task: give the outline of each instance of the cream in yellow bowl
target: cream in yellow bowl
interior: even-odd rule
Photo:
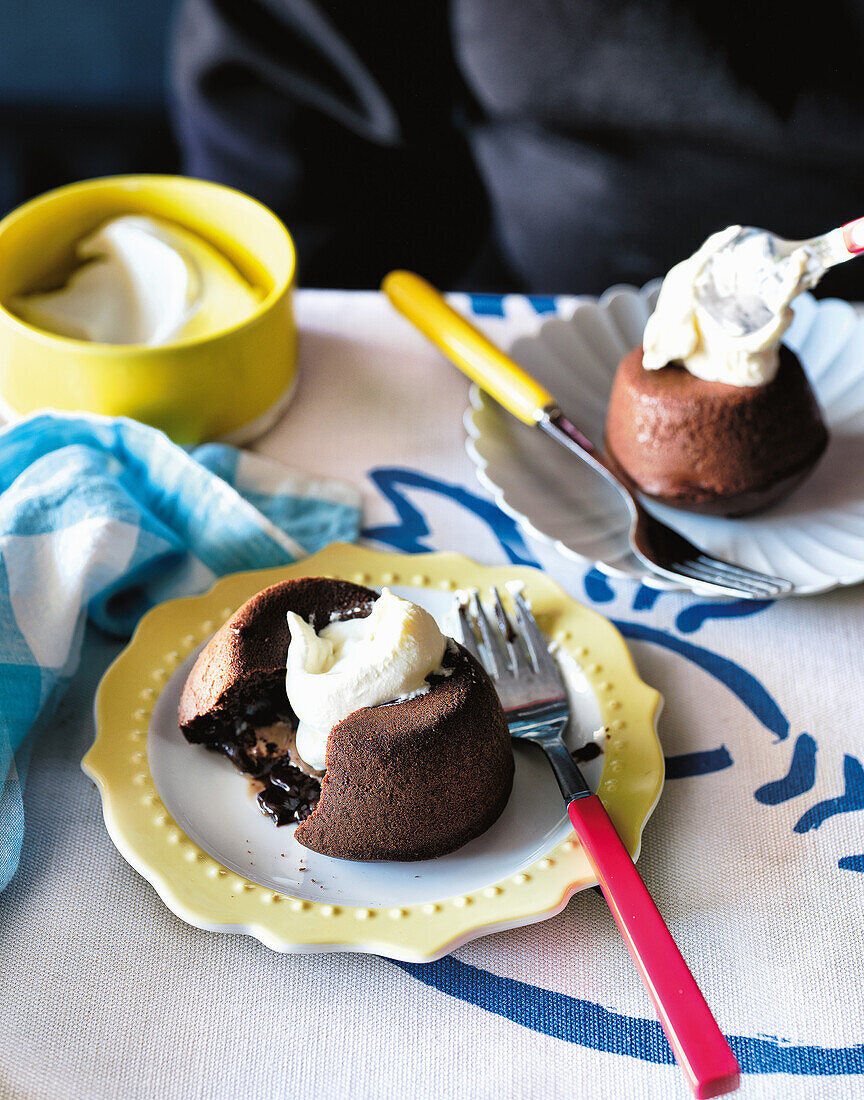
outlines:
[[[127,176],[88,181],[60,188],[22,206],[0,222],[0,398],[10,419],[44,407],[131,416],[163,429],[179,443],[191,444],[214,438],[247,439],[265,428],[288,403],[296,374],[296,331],[291,303],[296,264],[292,238],[277,217],[254,199],[220,185],[185,177]],[[98,239],[106,226],[123,225],[130,217],[160,229],[204,276],[204,289],[191,321],[170,330],[167,341],[146,343],[130,342],[102,342],[46,331],[49,327],[76,334],[75,313],[88,284],[102,259],[89,259],[81,243]],[[71,314],[72,327],[57,323],[58,308]],[[110,291],[111,268],[106,264],[104,278]],[[93,331],[115,331],[98,324]]]

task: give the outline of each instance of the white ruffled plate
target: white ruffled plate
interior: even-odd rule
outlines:
[[[798,353],[819,400],[830,432],[829,447],[812,476],[783,502],[761,515],[735,520],[690,514],[651,504],[651,511],[709,552],[751,568],[787,578],[795,584],[791,594],[813,594],[864,580],[864,321],[848,303],[804,294],[794,302],[795,318],[785,342]],[[647,571],[629,550],[626,512],[616,493],[592,471],[543,434],[517,421],[474,386],[465,419],[468,452],[484,485],[492,492],[498,504],[531,534],[554,545],[566,557],[591,563],[608,575],[634,578],[656,588],[676,588]],[[510,349],[512,355],[553,392],[570,418],[595,442],[602,442],[607,403],[614,372],[624,354],[639,343],[659,286],[656,282],[640,290],[624,286],[611,288],[598,302],[580,301],[569,318],[547,319],[533,336],[519,338]]]

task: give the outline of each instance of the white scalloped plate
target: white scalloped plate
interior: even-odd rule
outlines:
[[[794,302],[795,318],[785,340],[800,357],[822,407],[830,434],[829,446],[813,475],[785,501],[763,514],[734,520],[690,514],[650,504],[651,511],[711,553],[757,570],[785,577],[794,583],[793,595],[814,594],[864,580],[864,321],[848,303],[832,299],[818,301],[806,293]],[[468,452],[482,482],[493,494],[498,504],[531,534],[554,545],[564,556],[596,565],[605,574],[632,578],[656,588],[677,588],[645,570],[628,548],[626,513],[614,489],[543,434],[518,422],[474,386],[465,419]],[[607,403],[615,368],[625,353],[639,343],[659,285],[655,282],[640,290],[625,286],[611,288],[598,302],[580,301],[569,318],[549,318],[534,335],[518,339],[510,349],[513,356],[552,391],[572,420],[594,441],[602,441]]]

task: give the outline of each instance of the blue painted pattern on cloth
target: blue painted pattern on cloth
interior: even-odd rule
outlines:
[[[838,814],[864,810],[864,769],[858,759],[848,754],[844,756],[843,770],[844,778],[844,789],[843,794],[831,799],[824,800],[811,807],[798,821],[793,828],[796,833],[803,833],[818,828],[829,818]]]
[[[768,805],[775,805],[786,801],[810,790],[815,785],[817,742],[808,733],[801,733],[796,741],[789,770],[784,777],[763,785],[754,792],[754,797],[758,802]]]
[[[384,467],[371,470],[369,476],[375,486],[392,505],[398,517],[398,523],[363,528],[363,537],[383,543],[405,553],[427,552],[434,549],[426,540],[431,531],[425,516],[409,497],[410,490],[418,490],[439,495],[468,510],[487,525],[495,536],[511,563],[539,567],[539,563],[532,556],[514,520],[502,512],[493,502],[458,485],[445,482],[413,470],[396,467]]]
[[[780,740],[788,738],[790,724],[774,700],[764,687],[755,677],[733,661],[694,644],[644,624],[617,620],[613,620],[620,632],[626,637],[655,643],[673,651],[697,664],[729,688],[751,711],[758,720]]]
[[[503,299],[501,295],[493,294],[469,294],[471,311],[478,316],[504,317]]]
[[[598,1051],[618,1054],[657,1064],[673,1064],[674,1058],[659,1021],[617,1013],[591,1001],[572,997],[474,967],[449,956],[435,962],[424,964],[395,962],[402,970],[435,989],[543,1034]],[[835,1048],[794,1044],[772,1038],[727,1035],[744,1074],[783,1073],[797,1075],[864,1075],[864,1045]]]
[[[658,1021],[620,1014],[594,1002],[551,991],[465,964],[451,956],[430,964],[396,963],[402,970],[431,987],[545,1035],[600,1051],[620,1054],[657,1064],[671,1064],[673,1056]],[[515,524],[499,512],[497,518],[486,499],[456,486],[407,469],[373,470],[372,480],[397,511],[398,523],[367,530],[366,534],[405,552],[432,549],[430,524],[411,498],[414,490],[438,493],[483,519],[498,539],[510,562],[536,565]],[[734,694],[779,744],[788,738],[790,723],[768,690],[756,677],[730,659],[666,631],[619,619],[614,623],[625,637],[660,646],[699,666]],[[727,1036],[745,1074],[779,1073],[820,1076],[864,1074],[864,1044],[833,1048],[794,1043],[771,1036]],[[758,788],[753,797],[767,805],[780,804],[811,789],[815,781],[816,739],[804,732],[797,737],[788,774]],[[864,770],[856,757],[845,756],[843,794],[816,804],[800,819],[797,828],[816,828],[832,815],[864,808]],[[678,613],[675,622],[680,633],[695,633],[713,619],[750,617],[767,611],[772,604],[764,601],[694,601]],[[734,767],[734,760],[726,745],[666,758],[667,779],[692,780]],[[595,603],[610,603],[617,597],[611,580],[594,568],[583,579],[586,595]],[[634,612],[650,610],[665,593],[639,585],[632,602]],[[864,854],[841,857],[838,868],[864,873]]]
[[[665,757],[666,775],[667,780],[674,779],[691,778],[695,776],[710,774],[733,766],[734,761],[725,745],[713,750],[699,751]]]

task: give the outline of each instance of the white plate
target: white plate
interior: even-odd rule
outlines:
[[[177,720],[179,697],[200,645],[179,667],[161,693],[152,715],[148,740],[148,757],[154,784],[166,808],[182,831],[220,864],[270,890],[304,900],[373,908],[420,904],[486,887],[529,866],[569,835],[571,827],[552,772],[542,754],[529,746],[515,745],[516,767],[513,792],[501,818],[480,837],[449,855],[412,864],[383,862],[365,863],[337,860],[307,849],[295,840],[293,827],[276,828],[260,812],[250,792],[248,780],[233,769],[222,756],[188,744],[179,732]],[[598,702],[576,661],[563,660],[572,711],[571,730],[597,730],[602,724]],[[452,594],[428,589],[393,585],[393,592],[427,608],[442,625],[452,603]],[[602,755],[582,767],[593,790],[597,787],[603,764]]]
[[[784,340],[799,355],[822,407],[830,435],[828,448],[812,476],[785,501],[761,515],[735,520],[690,514],[648,503],[652,512],[709,552],[751,568],[787,578],[795,585],[790,594],[813,594],[864,580],[864,321],[848,303],[802,295],[794,303],[795,319]],[[615,490],[549,438],[517,421],[474,386],[465,419],[468,452],[482,481],[502,508],[532,534],[552,544],[566,557],[591,563],[608,575],[633,578],[656,588],[676,588],[646,570],[630,551],[627,536],[627,514]],[[624,354],[639,343],[659,287],[656,282],[640,290],[615,286],[597,302],[579,302],[570,317],[545,320],[535,335],[517,339],[510,354],[553,392],[570,418],[595,442],[602,442],[607,403],[614,372]]]

